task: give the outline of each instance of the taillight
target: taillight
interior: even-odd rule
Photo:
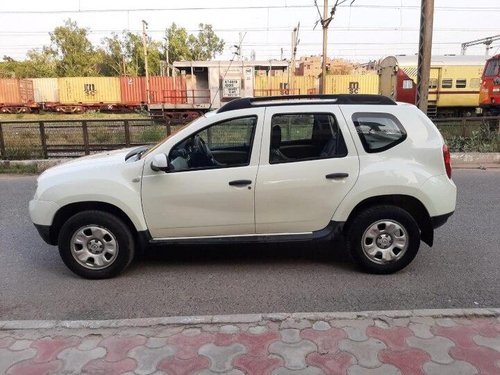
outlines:
[[[447,176],[451,179],[452,175],[451,158],[449,150],[446,144],[444,144],[443,147],[443,156],[446,172]]]

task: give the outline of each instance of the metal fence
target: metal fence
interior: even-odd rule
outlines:
[[[180,129],[183,125],[172,125],[162,120],[142,119],[122,119],[118,120],[58,120],[36,121],[0,121],[0,159],[11,160],[57,158],[69,157],[77,157],[97,152],[138,145],[155,143]]]
[[[143,119],[121,119],[119,120],[55,120],[33,121],[0,121],[0,159],[9,160],[59,158],[66,157],[77,157],[97,152],[138,145],[155,143],[167,136],[178,131],[183,125],[174,125],[167,123],[163,120]],[[452,151],[500,151],[500,136],[499,129],[500,117],[466,117],[462,118],[449,118],[433,120],[440,130],[450,147]]]

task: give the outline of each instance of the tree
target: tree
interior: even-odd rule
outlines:
[[[53,32],[49,33],[51,41],[51,45],[48,50],[55,56],[56,62],[56,71],[59,76],[71,77],[74,76],[88,76],[99,75],[99,67],[98,60],[99,54],[95,49],[88,37],[88,29],[79,27],[75,21],[69,19],[64,22],[64,26],[56,27]]]
[[[31,50],[27,52],[27,59],[23,61],[17,61],[7,55],[3,57],[4,62],[0,63],[0,77],[14,77],[19,78],[42,77],[56,77],[55,61],[51,53],[45,47],[41,51]]]
[[[215,34],[211,25],[202,23],[198,25],[200,29],[197,35],[189,34],[185,28],[179,27],[173,23],[166,31],[166,44],[165,49],[168,48],[168,62],[170,65],[173,61],[198,60],[209,60],[213,58],[218,54],[222,53],[224,48],[224,41]]]
[[[192,53],[188,44],[189,35],[186,29],[179,27],[173,22],[170,27],[166,29],[165,38],[166,44],[164,49],[168,48],[168,65],[175,61],[192,60]]]
[[[199,26],[200,29],[197,38],[191,35],[189,38],[189,44],[192,51],[192,56],[193,60],[209,60],[213,58],[218,54],[222,54],[224,47],[224,41],[217,36],[213,30],[212,25],[200,23]]]
[[[143,44],[142,35],[124,31],[121,35],[115,34],[108,38],[104,38],[102,42],[104,47],[102,51],[102,66],[101,70],[104,75],[117,75],[140,76],[145,75],[144,45]],[[160,62],[162,57],[160,51],[161,47],[161,43],[148,38],[147,42],[148,48],[148,64],[149,74],[157,76],[160,72]]]

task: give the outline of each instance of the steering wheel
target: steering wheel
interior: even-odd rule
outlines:
[[[198,135],[197,134],[194,138],[194,144],[195,148],[203,152],[207,158],[211,163],[215,165],[216,164],[215,160],[211,151],[208,147],[203,139]]]

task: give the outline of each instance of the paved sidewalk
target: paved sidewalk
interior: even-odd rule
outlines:
[[[427,310],[350,313],[270,314],[121,320],[115,321],[20,321],[0,322],[0,374],[194,374],[379,374],[383,375],[400,374],[500,374],[500,309],[457,310]]]

